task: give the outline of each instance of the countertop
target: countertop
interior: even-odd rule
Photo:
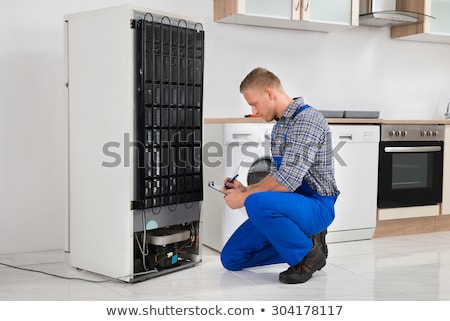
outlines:
[[[446,125],[450,125],[450,119],[442,120],[389,120],[376,118],[327,118],[328,124],[431,124]],[[243,118],[205,118],[203,123],[207,124],[234,123],[266,123],[263,119],[255,117],[251,117],[247,118],[241,117]]]

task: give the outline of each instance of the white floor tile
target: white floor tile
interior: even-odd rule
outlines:
[[[135,284],[112,281],[101,283],[93,283],[74,279],[70,280],[34,272],[20,270],[0,265],[0,300],[26,300],[30,301],[45,300],[121,301],[142,300],[176,301],[193,300],[216,301],[234,300],[307,301],[439,301],[450,300],[450,232],[433,233],[329,244],[329,256],[325,267],[313,275],[312,279],[303,284],[287,285],[279,283],[278,274],[287,268],[287,264],[281,264],[256,268],[233,272],[223,269],[217,252],[204,247],[202,263],[197,266]],[[50,252],[10,255],[0,255],[0,262],[21,267],[73,278],[87,279],[97,281],[106,279],[101,276],[72,268],[65,261],[63,251],[48,251]]]

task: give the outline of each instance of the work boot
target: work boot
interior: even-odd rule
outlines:
[[[279,274],[279,281],[283,283],[290,284],[304,283],[309,280],[314,272],[323,268],[326,263],[326,259],[324,254],[320,248],[318,242],[313,241],[313,247],[310,252],[306,255],[300,263],[294,266],[289,267],[287,270]]]
[[[320,233],[316,234],[310,236],[311,239],[317,243],[318,243],[319,247],[322,251],[326,259],[328,256],[328,248],[326,243],[326,239],[327,229],[326,229]]]

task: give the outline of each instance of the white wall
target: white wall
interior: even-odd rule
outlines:
[[[327,34],[298,31],[286,31],[271,29],[228,25],[215,23],[208,29],[210,37],[207,55],[206,114],[214,116],[225,116],[232,112],[236,116],[242,116],[249,111],[242,98],[237,94],[240,81],[251,68],[259,65],[266,66],[280,76],[287,91],[293,96],[300,95],[305,97],[306,102],[320,109],[380,110],[382,119],[424,119],[443,118],[442,103],[450,101],[450,45],[421,43],[391,40],[389,28],[381,28],[360,27],[341,32]],[[436,116],[436,107],[441,109]]]
[[[205,20],[206,38],[204,116],[209,117],[240,117],[250,112],[238,91],[240,80],[254,67],[261,66],[269,68],[280,76],[287,91],[293,96],[303,95],[308,103],[322,109],[380,110],[382,119],[427,119],[442,118],[444,108],[450,98],[450,45],[407,42],[389,39],[389,30],[361,27],[343,32],[329,34],[220,24],[212,22],[213,0],[148,0],[127,2],[147,8]],[[103,0],[20,0],[10,1],[1,0],[0,8],[0,254],[64,248],[64,217],[67,211],[67,140],[63,43],[63,18],[64,14],[121,4],[125,1]]]

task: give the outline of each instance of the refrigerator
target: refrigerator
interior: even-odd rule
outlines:
[[[78,13],[64,16],[65,32],[65,55],[67,71],[68,155],[68,214],[66,220],[67,237],[65,247],[67,259],[71,266],[111,278],[132,283],[193,267],[201,261],[200,209],[203,197],[202,176],[202,158],[204,33],[203,24],[195,19],[176,16],[151,10],[125,5]]]

